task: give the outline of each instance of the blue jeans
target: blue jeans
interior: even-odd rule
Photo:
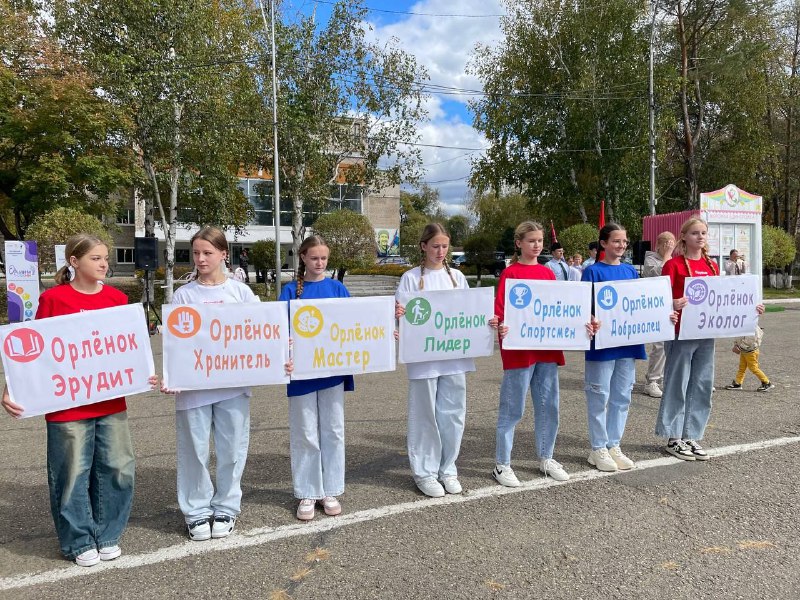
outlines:
[[[409,379],[408,406],[408,430],[407,445],[410,464],[415,482],[458,476],[455,462],[459,453],[464,430],[466,409],[466,377],[463,373],[423,379]]]
[[[289,397],[290,454],[294,494],[296,498],[320,499],[327,496],[340,496],[344,491],[345,445],[344,410],[344,383],[339,385],[300,396]]]
[[[585,391],[587,403],[588,426],[590,442],[593,450],[616,447],[620,445],[626,424],[635,376],[635,360],[631,358],[621,358],[616,360],[600,361],[585,361]]]
[[[236,517],[240,514],[242,494],[241,481],[247,458],[250,426],[250,398],[244,394],[236,397],[192,409],[176,411],[177,489],[178,502],[186,523],[220,514]],[[216,491],[212,483],[209,469],[210,449],[210,440],[212,429],[216,456]]]
[[[705,428],[709,420],[712,404],[712,390],[714,378],[715,339],[689,340],[676,340],[664,342],[666,359],[663,393],[656,424],[656,436],[699,440],[703,438]]]
[[[534,411],[534,427],[536,446],[539,459],[552,458],[559,424],[559,392],[558,365],[554,363],[537,363],[525,368],[505,370],[501,386],[496,437],[496,464],[510,465],[515,428],[517,424],[523,417],[527,395],[530,390]]]
[[[126,411],[110,415],[70,422],[47,422],[47,463],[51,510],[62,553],[70,560],[87,550],[117,545],[129,519],[134,490],[135,462]]]

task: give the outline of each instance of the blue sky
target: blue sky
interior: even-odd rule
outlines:
[[[457,90],[480,90],[480,82],[465,71],[477,43],[494,46],[501,40],[499,15],[506,13],[500,0],[426,0],[364,0],[370,10],[368,17],[377,38],[382,41],[393,37],[428,70],[430,84]],[[463,212],[464,203],[468,195],[467,180],[470,170],[470,161],[481,153],[470,149],[486,147],[485,140],[471,126],[472,117],[465,106],[471,96],[463,94],[432,94],[427,103],[429,121],[419,125],[420,142],[433,147],[423,147],[424,179],[440,191],[442,204],[449,214]],[[320,22],[328,19],[332,1],[284,0],[282,9],[288,13],[300,11],[307,14],[314,10]]]

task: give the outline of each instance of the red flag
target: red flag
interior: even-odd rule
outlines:
[[[604,200],[601,200],[601,205],[599,217],[599,230],[605,226],[605,204]],[[604,250],[599,246],[596,259],[598,261],[602,261],[604,257]]]
[[[557,243],[557,241],[556,232],[554,228],[553,222],[551,219],[551,243]]]

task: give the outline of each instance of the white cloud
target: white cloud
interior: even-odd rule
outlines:
[[[373,25],[375,38],[383,42],[395,37],[402,48],[416,57],[418,62],[427,69],[431,85],[472,90],[482,89],[479,80],[467,72],[467,64],[471,60],[476,44],[495,45],[502,39],[498,17],[478,18],[411,15],[407,19],[384,26]],[[484,148],[486,144],[483,137],[470,126],[471,115],[461,115],[470,95],[433,94],[426,104],[430,120],[419,128],[422,144],[457,147],[453,148],[421,147],[426,172],[425,179],[440,192],[442,202],[447,213],[461,213],[468,193],[467,178],[470,171],[470,161],[481,153],[456,148]],[[462,0],[456,3],[444,0],[424,0],[409,7],[408,12],[435,14],[497,15],[505,12],[499,0]],[[453,102],[460,104],[458,111],[449,110]]]

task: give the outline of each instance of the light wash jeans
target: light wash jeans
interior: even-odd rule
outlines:
[[[554,363],[537,363],[525,368],[505,370],[501,386],[496,437],[496,464],[510,465],[515,428],[517,424],[523,417],[527,395],[530,390],[534,411],[534,427],[536,447],[539,459],[552,458],[559,424],[559,392],[558,365]]]
[[[585,389],[587,404],[589,438],[593,450],[616,447],[620,445],[626,424],[635,376],[635,360],[631,358],[622,358],[614,360],[585,362]]]
[[[666,361],[664,385],[655,431],[656,435],[661,437],[699,440],[703,438],[705,428],[709,420],[712,404],[712,390],[714,378],[715,339],[689,340],[677,340],[665,342]]]
[[[126,411],[110,415],[69,422],[47,422],[47,465],[51,510],[62,553],[71,560],[86,550],[117,545],[129,519],[134,491],[135,462]]]
[[[415,482],[458,476],[455,462],[459,453],[464,430],[466,410],[466,377],[463,373],[424,379],[409,379],[408,404],[408,430],[407,445],[410,464]]]
[[[660,383],[664,379],[665,357],[664,342],[657,342],[650,345],[648,355],[649,357],[646,378],[646,383]]]
[[[327,496],[340,496],[344,491],[345,445],[344,408],[344,383],[335,386],[300,396],[289,397],[289,419],[291,464],[294,494],[297,499],[320,499]]]
[[[248,453],[250,425],[250,399],[245,394],[233,398],[200,407],[176,411],[177,489],[178,503],[187,524],[219,514],[237,517],[241,511],[241,481]],[[209,469],[210,451],[210,438],[213,432],[216,460],[216,492],[212,481]]]

